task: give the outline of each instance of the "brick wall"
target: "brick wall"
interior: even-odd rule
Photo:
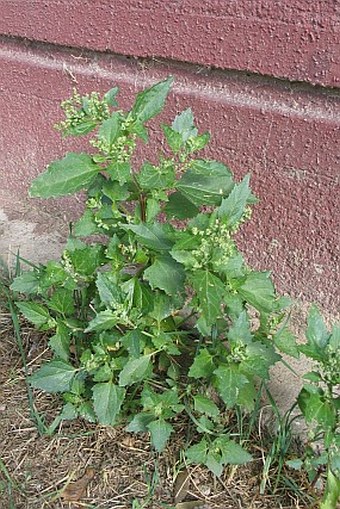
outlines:
[[[104,90],[116,84],[120,86],[123,104],[130,104],[132,95],[142,88],[170,74],[175,75],[175,86],[163,118],[170,118],[184,107],[191,106],[202,128],[210,131],[214,137],[206,156],[218,158],[228,163],[239,177],[251,171],[253,186],[261,201],[240,241],[250,261],[258,266],[272,269],[280,289],[309,300],[316,300],[331,311],[339,308],[340,222],[340,180],[338,143],[340,120],[340,40],[339,36],[340,4],[338,0],[311,1],[305,0],[278,1],[266,0],[212,0],[201,2],[190,0],[156,1],[55,0],[50,2],[34,0],[0,0],[0,207],[14,213],[16,203],[25,201],[29,182],[51,160],[71,148],[70,142],[62,140],[51,127],[60,117],[58,104],[76,86],[83,92],[95,89]],[[67,218],[77,206],[71,199],[45,203],[35,202],[48,213]]]

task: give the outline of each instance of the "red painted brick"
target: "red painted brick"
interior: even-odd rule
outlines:
[[[40,0],[0,0],[0,34],[15,36],[72,47],[85,48],[131,56],[163,58],[226,69],[233,69],[335,87],[340,87],[340,3],[336,0],[292,0],[288,2],[268,0],[212,0],[201,2],[194,0],[176,0],[169,2],[158,0],[117,0],[113,3],[106,0],[60,0],[52,2],[44,2]]]

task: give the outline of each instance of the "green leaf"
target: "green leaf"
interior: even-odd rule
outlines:
[[[171,194],[169,198],[168,202],[164,208],[164,211],[168,218],[186,219],[195,217],[199,213],[199,209],[188,199],[181,193],[177,191],[177,192]]]
[[[217,378],[217,389],[221,397],[228,408],[232,408],[239,400],[240,391],[245,385],[249,383],[248,377],[239,372],[238,366],[230,364],[232,365],[220,366],[213,372]]]
[[[30,188],[30,197],[50,198],[72,194],[83,189],[89,185],[91,181],[101,169],[95,164],[90,156],[84,153],[75,153],[69,152],[63,159],[55,161],[48,166],[47,170],[36,178],[33,182]]]
[[[148,430],[150,431],[152,444],[159,453],[164,449],[167,442],[170,436],[173,431],[173,428],[170,423],[169,423],[163,419],[159,419],[151,422],[147,425]]]
[[[162,127],[165,137],[170,148],[176,155],[184,145],[181,134],[173,130],[170,126],[166,125],[162,125]]]
[[[301,345],[300,349],[304,354],[313,359],[321,361],[325,358],[326,353],[325,350],[328,345],[331,336],[327,329],[320,312],[317,307],[313,305],[310,309],[307,321],[308,325],[306,333],[307,341],[306,345]]]
[[[225,165],[216,161],[196,160],[191,163],[190,169],[181,177],[176,186],[179,191],[190,201],[196,206],[207,205],[220,205],[222,198],[228,195],[234,186],[231,173]]]
[[[194,137],[198,135],[198,131],[194,124],[194,119],[193,114],[191,108],[188,108],[178,115],[175,118],[172,124],[172,129],[176,132],[180,134],[183,142],[185,143],[189,138],[193,136]]]
[[[37,303],[33,302],[16,302],[17,306],[26,319],[38,327],[40,327],[44,325],[48,325],[52,319],[47,308]]]
[[[148,162],[145,162],[137,176],[138,181],[141,187],[146,190],[159,189],[167,189],[173,186],[176,180],[175,173],[175,168],[173,163],[171,162],[165,166],[163,165],[159,166],[155,166]]]
[[[140,243],[149,248],[159,250],[165,250],[167,251],[171,249],[173,242],[170,236],[171,230],[169,230],[168,226],[160,223],[156,223],[152,225],[141,224],[133,225],[124,225],[123,228],[129,231],[133,231]]]
[[[123,186],[127,183],[131,181],[131,167],[129,162],[120,161],[116,161],[106,167],[105,170],[110,176],[113,180],[118,181],[121,186]]]
[[[103,98],[106,103],[110,106],[116,106],[117,104],[117,102],[115,98],[119,91],[119,88],[117,87],[113,87],[106,93],[105,94]]]
[[[77,371],[74,367],[62,360],[53,360],[44,364],[32,375],[28,378],[31,385],[35,388],[43,390],[50,393],[66,392],[70,389],[70,385]]]
[[[55,291],[48,303],[49,308],[53,310],[66,316],[71,316],[74,312],[75,308],[74,306],[73,291],[68,290],[63,288],[60,288]]]
[[[246,301],[257,309],[262,312],[269,313],[276,309],[276,298],[274,286],[270,277],[270,272],[250,272],[247,276],[245,282],[240,287],[238,291]]]
[[[140,357],[136,359],[129,360],[125,365],[119,376],[119,386],[126,386],[131,385],[142,380],[147,377],[151,375],[152,368],[151,361],[151,354]]]
[[[122,344],[127,350],[132,358],[139,358],[142,350],[145,345],[145,337],[139,329],[133,329],[125,334],[121,339]]]
[[[198,395],[194,396],[194,407],[197,412],[203,413],[209,416],[214,417],[218,416],[220,412],[216,404],[210,399],[202,395]]]
[[[309,391],[305,386],[301,391],[298,397],[298,404],[303,414],[305,419],[308,423],[312,423],[314,421],[323,426],[330,429],[334,426],[336,417],[333,408],[329,402],[325,399],[323,394],[319,392],[313,392]]]
[[[110,329],[114,327],[119,321],[117,314],[110,310],[105,310],[98,313],[94,319],[89,322],[88,327],[84,330],[85,333],[93,331],[101,331]]]
[[[299,348],[296,342],[295,335],[285,326],[277,331],[273,336],[273,340],[277,348],[282,352],[295,358],[299,358]]]
[[[74,233],[76,236],[85,237],[97,233],[101,231],[94,219],[94,216],[92,210],[86,209],[84,213],[78,221],[74,225]]]
[[[24,293],[28,295],[33,294],[37,294],[39,290],[39,273],[36,271],[28,271],[16,277],[10,287],[11,291],[17,292]]]
[[[113,145],[117,139],[120,133],[120,129],[122,120],[122,115],[118,112],[114,112],[111,117],[103,121],[99,129],[98,134],[98,138],[103,141],[104,141],[109,151],[111,150]]]
[[[223,471],[223,465],[222,463],[220,454],[214,451],[209,449],[206,459],[205,464],[208,468],[215,476],[219,477],[222,475]]]
[[[194,289],[197,295],[199,302],[199,306],[207,324],[212,325],[221,314],[221,306],[226,289],[224,284],[218,277],[206,270],[197,270],[190,278]]]
[[[148,281],[152,289],[158,288],[162,290],[170,296],[184,291],[185,272],[182,266],[172,258],[168,256],[158,256],[152,265],[144,271],[143,277]]]
[[[117,284],[117,280],[116,276],[109,273],[103,273],[99,272],[97,276],[96,284],[101,302],[108,307],[113,307],[117,306],[117,304],[122,302],[122,298],[120,290]]]
[[[237,224],[241,219],[245,211],[245,208],[251,195],[251,190],[249,184],[250,176],[246,175],[240,184],[235,184],[231,192],[227,198],[223,199],[220,206],[217,210],[218,217],[225,219],[228,226],[231,227]]]
[[[163,320],[171,315],[174,308],[174,303],[172,299],[168,296],[159,292],[159,293],[153,295],[153,309],[148,314],[153,318],[159,323]]]
[[[217,448],[221,451],[222,459],[223,464],[241,465],[247,463],[252,460],[252,456],[240,445],[234,441],[225,436],[221,436],[214,440],[213,447]]]
[[[165,101],[170,90],[173,80],[171,76],[165,80],[137,94],[136,99],[131,111],[132,116],[142,122],[146,122],[161,112],[164,106]]]
[[[145,412],[141,412],[134,416],[134,417],[127,427],[126,426],[126,431],[131,432],[144,432],[148,431],[147,425],[154,421],[154,415]]]
[[[237,319],[229,329],[228,334],[228,338],[231,343],[236,345],[240,344],[243,345],[248,344],[252,342],[252,335],[250,331],[250,327],[248,317],[246,311],[242,311],[240,315],[239,315]]]
[[[56,356],[65,361],[68,361],[70,354],[70,337],[68,328],[62,323],[58,323],[55,335],[50,338],[48,343],[50,348],[52,349]]]
[[[66,250],[67,255],[71,261],[76,273],[87,276],[92,276],[95,272],[97,268],[104,264],[105,259],[103,254],[104,246],[100,244],[95,244],[91,245],[84,245],[80,247],[73,250]]]
[[[115,423],[125,396],[125,390],[109,381],[109,382],[95,384],[92,389],[93,393],[93,400],[94,410],[100,423],[104,425],[114,425]]]
[[[274,347],[271,345],[266,345],[258,341],[247,345],[246,350],[246,358],[240,362],[240,368],[241,370],[248,375],[254,375],[258,376],[263,379],[269,379],[269,369],[277,362],[281,359],[280,355],[276,353]]]
[[[215,369],[213,357],[208,351],[207,349],[203,348],[199,352],[196,356],[193,363],[189,369],[188,376],[196,379],[201,378],[205,378],[211,376]]]
[[[207,455],[208,451],[208,445],[207,441],[204,437],[199,443],[195,444],[187,449],[186,454],[187,459],[191,462],[195,464],[205,464],[206,462]]]

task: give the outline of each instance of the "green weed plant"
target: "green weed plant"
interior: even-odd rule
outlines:
[[[209,133],[199,133],[190,108],[177,115],[171,125],[161,124],[164,141],[150,161],[136,162],[134,155],[139,142],[148,143],[148,122],[162,111],[173,81],[171,77],[139,93],[129,111],[121,111],[116,100],[118,88],[114,88],[101,97],[97,92],[82,97],[75,91],[72,98],[61,103],[66,117],[57,127],[64,136],[87,136],[91,147],[89,153],[70,153],[53,163],[31,183],[31,197],[53,198],[86,191],[85,213],[72,226],[66,246],[59,261],[52,260],[17,277],[11,286],[12,291],[24,297],[16,303],[22,314],[38,328],[50,333],[49,345],[54,355],[28,378],[34,388],[61,395],[65,406],[52,424],[55,429],[61,420],[81,418],[109,426],[126,424],[128,432],[147,432],[156,451],[161,452],[173,434],[175,422],[183,415],[189,416],[200,438],[186,447],[186,461],[205,465],[219,477],[227,464],[243,464],[253,459],[240,438],[232,436],[225,416],[227,411],[252,412],[259,399],[258,388],[265,386],[271,367],[281,359],[281,352],[298,357],[299,352],[285,317],[288,300],[277,295],[269,273],[254,270],[247,265],[235,242],[235,234],[251,214],[251,206],[257,202],[249,186],[249,174],[236,183],[229,168],[221,162],[198,157],[198,153],[209,143]],[[306,385],[300,397],[302,409],[308,398],[322,398],[320,393]]]

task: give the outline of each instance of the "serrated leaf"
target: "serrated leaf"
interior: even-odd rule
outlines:
[[[39,289],[39,275],[37,271],[28,271],[16,277],[10,286],[10,289],[15,292],[24,293],[28,295],[37,293]]]
[[[66,316],[71,316],[74,312],[75,308],[74,306],[73,291],[62,288],[56,290],[48,302],[49,308],[53,310]]]
[[[175,179],[175,168],[173,162],[165,167],[163,166],[155,166],[148,162],[145,162],[141,168],[140,172],[136,175],[139,183],[142,188],[147,190],[158,189],[167,189],[173,186]]]
[[[167,125],[162,125],[162,127],[165,137],[170,148],[175,154],[179,152],[182,147],[184,143],[181,135],[169,126]]]
[[[30,196],[34,197],[47,198],[62,196],[75,193],[87,187],[101,169],[95,164],[90,156],[84,153],[75,153],[69,152],[63,159],[55,161],[48,166],[47,170],[36,178],[32,183],[30,189]]]
[[[118,285],[117,286],[117,281],[115,276],[109,273],[98,273],[97,277],[96,284],[98,291],[98,293],[102,303],[108,307],[112,307],[117,306],[117,303],[121,303],[122,300]]]
[[[203,413],[212,417],[215,417],[219,415],[219,410],[216,404],[210,399],[202,395],[198,395],[194,396],[194,407],[197,412]]]
[[[251,190],[249,184],[250,176],[246,175],[240,184],[235,184],[231,192],[227,198],[223,199],[220,206],[217,210],[217,216],[225,220],[227,225],[231,227],[237,224],[240,220],[244,214],[245,208],[251,195]]]
[[[16,302],[17,306],[26,319],[38,327],[48,324],[51,318],[49,311],[46,307],[34,302]]]
[[[234,185],[231,173],[227,167],[221,163],[214,161],[196,160],[191,163],[190,168],[177,183],[176,188],[190,201],[196,206],[207,205],[220,205],[223,198],[229,194]]]
[[[50,348],[52,349],[56,356],[65,361],[69,360],[70,352],[70,337],[68,329],[63,323],[59,323],[57,326],[56,334],[50,338],[48,343]]]
[[[252,456],[239,444],[225,436],[221,436],[214,440],[213,446],[221,450],[222,461],[224,465],[230,464],[235,465],[241,465],[247,463],[252,460]]]
[[[238,290],[239,292],[245,300],[261,312],[269,313],[276,309],[276,298],[274,286],[269,272],[250,272],[247,276],[245,281]]]
[[[104,425],[111,425],[115,424],[118,415],[125,396],[125,390],[121,387],[115,385],[111,382],[107,382],[103,383],[98,383],[93,386],[93,406],[99,422]]]
[[[119,376],[119,386],[126,386],[131,385],[142,380],[147,377],[151,375],[151,354],[140,357],[136,359],[129,360],[125,365]]]
[[[184,291],[184,284],[186,276],[182,265],[177,262],[172,258],[168,256],[160,256],[155,259],[153,264],[144,271],[143,276],[149,283],[152,289],[158,288],[162,290],[170,296]]]
[[[118,181],[121,186],[123,186],[131,181],[131,167],[129,162],[123,161],[116,161],[106,167],[105,170],[110,176],[113,180]]]
[[[118,112],[114,112],[111,117],[103,121],[99,129],[98,134],[98,138],[104,141],[109,152],[111,150],[112,146],[117,139],[120,133],[120,129],[122,120],[121,114]]]
[[[150,316],[159,322],[170,316],[174,308],[174,304],[172,299],[167,295],[160,293],[158,293],[153,295],[153,309],[149,313]]]
[[[87,276],[92,276],[96,269],[102,265],[103,265],[105,258],[103,254],[104,246],[100,244],[88,245],[90,246],[85,245],[78,248],[77,247],[73,250],[67,250],[67,254],[72,263],[74,268],[77,273]],[[67,248],[71,245],[68,243]]]
[[[193,114],[191,108],[188,108],[176,116],[172,124],[172,129],[176,132],[180,134],[182,139],[184,143],[192,136],[197,136],[198,131],[194,124],[194,119]]]
[[[277,348],[282,352],[295,358],[299,358],[299,349],[296,340],[295,335],[286,327],[282,327],[273,335],[273,340]]]
[[[305,386],[300,392],[297,401],[306,421],[309,423],[313,423],[313,421],[319,424],[328,429],[330,429],[334,426],[336,417],[333,408],[329,402],[324,398],[324,395],[317,392],[309,392]]]
[[[252,335],[250,331],[250,327],[248,317],[246,311],[242,311],[238,318],[233,323],[228,332],[228,338],[231,343],[236,345],[239,344],[244,344],[242,345],[248,344],[252,342]]]
[[[107,330],[113,328],[117,324],[119,320],[116,313],[110,310],[105,310],[97,313],[96,317],[89,322],[88,327],[84,331],[85,333],[90,332],[95,330],[100,331]]]
[[[81,237],[81,236],[85,237],[96,233],[100,230],[98,226],[94,220],[94,218],[92,210],[86,209],[86,210],[79,220],[74,224],[74,234]]]
[[[36,388],[52,393],[65,392],[70,389],[70,385],[77,371],[77,369],[62,360],[53,360],[44,364],[28,378],[31,385]]]
[[[149,88],[137,94],[136,99],[131,111],[132,116],[142,122],[146,122],[161,112],[164,106],[165,101],[170,90],[173,80],[171,76],[165,80],[156,84]]]
[[[205,378],[211,376],[215,369],[215,365],[214,363],[213,356],[209,353],[207,349],[203,348],[199,352],[196,356],[188,372],[188,376],[197,379],[203,377]]]
[[[219,366],[214,372],[217,378],[216,383],[216,387],[221,397],[228,408],[232,408],[238,401],[240,391],[249,381],[247,377],[241,373],[236,365],[227,365],[225,366]]]
[[[320,312],[317,307],[313,305],[310,309],[307,321],[308,324],[306,332],[307,343],[300,346],[300,350],[306,355],[316,360],[322,361],[326,354],[325,350],[328,345],[331,336],[327,329]]]
[[[154,415],[149,413],[143,412],[141,412],[134,416],[134,417],[127,427],[126,426],[126,431],[131,432],[144,432],[148,431],[147,425],[154,421]]]
[[[199,208],[197,207],[179,191],[177,191],[169,196],[168,202],[164,208],[164,212],[165,212],[168,218],[186,219],[195,217],[199,212]]]
[[[258,341],[247,345],[246,350],[246,358],[240,362],[240,369],[245,373],[249,375],[254,375],[258,376],[263,379],[269,379],[269,369],[277,362],[281,359],[280,355],[276,353],[274,347],[271,345],[266,345]]]
[[[195,444],[187,449],[186,454],[187,459],[191,462],[195,464],[205,464],[208,451],[208,444],[205,438],[203,438],[199,443]]]
[[[223,471],[223,465],[222,463],[220,454],[212,450],[209,450],[206,459],[205,464],[208,468],[215,476],[219,477],[222,475]]]
[[[118,87],[113,87],[107,92],[105,94],[103,98],[106,103],[110,106],[116,106],[117,104],[116,97],[117,93],[118,95],[119,89]]]
[[[169,228],[165,225],[158,223],[151,225],[142,224],[130,225],[124,225],[124,229],[134,232],[136,236],[140,243],[149,248],[159,250],[170,250],[173,245],[173,241],[170,236],[170,232]]]
[[[167,442],[170,436],[173,431],[172,425],[163,419],[159,419],[151,422],[147,425],[148,430],[150,431],[152,444],[159,453],[164,449]]]
[[[207,270],[198,270],[190,278],[198,299],[201,311],[208,325],[212,325],[221,313],[221,305],[226,291],[225,286],[219,278]]]

